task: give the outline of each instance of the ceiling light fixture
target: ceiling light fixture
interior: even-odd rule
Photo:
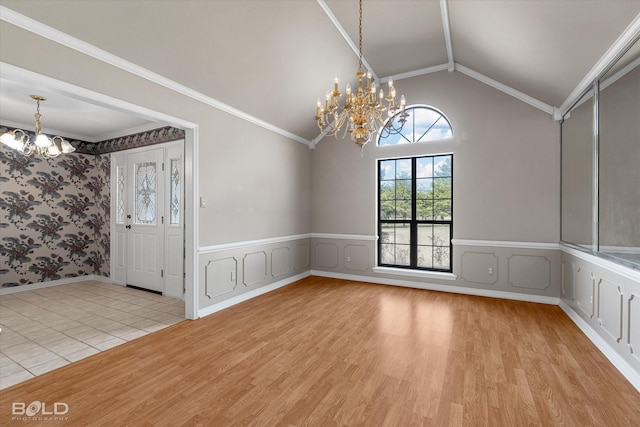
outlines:
[[[400,106],[397,105],[395,99],[396,93],[391,77],[388,81],[388,92],[386,98],[381,88],[377,97],[377,88],[370,71],[366,73],[367,79],[366,87],[362,87],[365,74],[363,70],[362,37],[362,0],[359,0],[359,66],[357,74],[358,83],[357,92],[353,93],[349,83],[346,87],[346,96],[343,107],[339,103],[340,94],[338,77],[335,78],[333,91],[327,90],[324,107],[318,99],[315,119],[319,128],[323,134],[337,137],[344,125],[348,122],[348,126],[344,127],[343,139],[349,131],[353,142],[363,149],[364,145],[371,140],[373,134],[377,132],[393,134],[398,133],[402,128],[408,116],[405,111],[405,96],[401,96]],[[388,108],[388,120],[381,113]],[[383,105],[383,99],[389,103],[387,108]],[[391,119],[399,113],[397,118]]]
[[[38,95],[30,95],[37,103],[37,111],[34,115],[35,119],[35,135],[33,139],[30,138],[28,133],[21,129],[15,129],[5,133],[0,136],[0,142],[17,151],[26,156],[36,153],[45,158],[49,158],[56,157],[62,153],[70,153],[75,151],[75,147],[69,142],[60,136],[55,136],[51,138],[41,132],[41,125],[40,102],[47,100],[43,97]]]

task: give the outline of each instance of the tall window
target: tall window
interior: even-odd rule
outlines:
[[[429,270],[451,272],[451,267],[453,224],[452,218],[453,154],[382,160],[378,160],[378,219],[378,233],[379,237],[378,264],[382,266]]]

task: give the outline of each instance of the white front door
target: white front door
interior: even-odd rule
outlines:
[[[163,169],[164,149],[156,149],[127,155],[127,179],[128,183],[126,228],[127,232],[127,257],[126,284],[160,292],[164,291],[163,269],[164,265],[164,194],[165,178]]]

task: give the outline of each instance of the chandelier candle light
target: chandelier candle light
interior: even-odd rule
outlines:
[[[15,129],[5,133],[0,136],[0,142],[17,151],[26,156],[36,153],[45,158],[49,158],[56,157],[62,153],[71,153],[75,151],[75,147],[69,142],[60,136],[55,136],[51,138],[42,133],[40,120],[42,116],[40,113],[40,102],[47,100],[43,97],[38,95],[30,95],[37,103],[37,111],[34,115],[35,119],[35,140],[30,138],[27,132],[21,129]]]
[[[350,83],[346,85],[346,94],[344,105],[340,105],[339,100],[340,96],[338,76],[335,77],[333,91],[327,91],[324,106],[318,99],[315,119],[319,128],[323,134],[338,137],[339,132],[344,128],[342,138],[346,137],[346,131],[350,133],[352,141],[362,149],[366,143],[370,141],[373,135],[377,132],[392,134],[400,132],[408,116],[405,111],[405,96],[401,95],[400,106],[396,102],[396,91],[393,85],[393,80],[389,77],[387,97],[381,88],[377,97],[377,85],[372,79],[372,75],[370,71],[366,73],[367,81],[364,87],[364,79],[362,45],[362,0],[359,1],[359,68],[356,74],[358,81],[357,91],[353,94]],[[383,116],[384,109],[388,110],[388,119]],[[383,104],[384,99],[388,104],[387,109]],[[399,113],[397,120],[392,118]],[[398,126],[393,126],[396,121]]]

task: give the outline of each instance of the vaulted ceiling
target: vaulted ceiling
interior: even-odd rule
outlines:
[[[154,1],[47,0],[33,1],[0,0],[1,25],[17,25],[26,28],[53,28],[56,36],[131,69],[142,67],[148,76],[186,93],[197,93],[200,98],[227,111],[237,112],[302,142],[313,141],[320,134],[313,120],[316,99],[323,96],[337,74],[343,83],[353,81],[358,62],[358,2],[354,0],[176,0]],[[395,80],[452,68],[526,98],[544,110],[560,107],[627,28],[640,20],[640,0],[363,0],[363,35],[364,59],[378,78]],[[90,128],[78,124],[95,122],[101,107],[89,105],[60,93],[47,94],[47,87],[35,88],[0,79],[0,119],[14,123],[31,123],[34,106],[28,95],[36,89],[51,100],[42,106],[46,126],[91,141],[102,136],[153,125],[148,120],[124,115],[120,112],[105,112],[105,119]],[[79,120],[85,109],[92,120]],[[73,120],[63,111],[74,108]]]

